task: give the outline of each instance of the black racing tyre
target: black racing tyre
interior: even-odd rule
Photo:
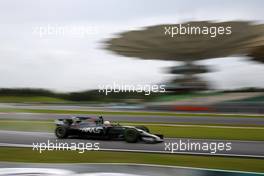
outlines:
[[[151,131],[145,126],[136,126],[136,128],[140,129],[149,133]]]
[[[61,139],[69,137],[68,136],[68,128],[63,126],[58,126],[55,130],[55,134],[57,138]]]
[[[137,130],[132,128],[127,128],[126,130],[125,128],[124,135],[125,141],[129,143],[136,143],[138,140],[139,135]]]

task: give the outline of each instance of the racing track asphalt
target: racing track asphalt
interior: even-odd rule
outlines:
[[[165,151],[165,144],[171,143],[175,143],[179,144],[179,140],[182,140],[182,142],[188,142],[187,139],[181,138],[183,139],[175,138],[166,139],[163,143],[156,144],[134,143],[127,143],[123,141],[108,141],[96,140],[74,139],[67,139],[59,140],[55,137],[53,133],[39,132],[28,132],[8,131],[0,130],[0,146],[23,146],[32,147],[32,144],[43,143],[41,142],[47,143],[48,141],[53,142],[64,142],[69,144],[73,142],[77,144],[88,143],[99,143],[100,150],[127,151],[140,152],[167,153],[171,153],[171,147]],[[200,144],[205,142],[209,144],[215,142],[225,142],[223,143],[232,142],[232,150],[228,151],[222,151],[218,150],[214,155],[208,151],[194,150],[187,150],[183,151],[175,150],[174,153],[181,154],[188,154],[211,155],[236,156],[253,157],[264,158],[264,141],[246,141],[224,140],[220,140],[198,139],[189,139],[189,142],[199,142]],[[40,151],[34,150],[38,153]]]
[[[121,115],[104,115],[104,119],[106,120],[113,121],[136,122],[150,122],[171,123],[180,123],[201,124],[212,124],[233,125],[264,125],[264,118],[257,118],[249,117],[251,118],[239,117],[235,117],[205,116],[171,116],[143,116]],[[77,114],[51,114],[31,113],[0,113],[0,119],[21,119],[19,120],[28,119],[37,119],[42,120],[49,119],[66,118],[70,118],[75,115],[79,115]],[[88,114],[87,115],[88,116],[97,116],[99,115]],[[80,116],[87,116],[82,114],[81,114]]]

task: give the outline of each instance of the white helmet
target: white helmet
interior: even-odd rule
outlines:
[[[104,125],[111,125],[110,121],[104,121]]]

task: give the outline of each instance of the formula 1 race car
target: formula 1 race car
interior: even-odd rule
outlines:
[[[125,140],[126,142],[133,143],[140,141],[143,141],[147,143],[156,143],[163,142],[163,135],[155,134],[151,134],[148,128],[144,126],[123,126],[118,123],[113,124],[108,121],[104,121],[103,117],[102,116],[98,117],[73,117],[70,119],[64,118],[66,119],[59,119],[55,121],[56,125],[55,134],[59,139],[70,137],[78,137],[90,139],[102,139],[115,140],[113,139],[121,140]]]

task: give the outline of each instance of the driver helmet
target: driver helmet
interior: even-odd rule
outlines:
[[[110,121],[104,121],[104,125],[111,125]]]

